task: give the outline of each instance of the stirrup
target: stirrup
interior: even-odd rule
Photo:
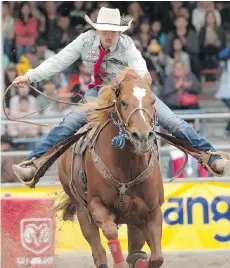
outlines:
[[[202,166],[208,170],[211,174],[215,176],[220,177],[224,176],[226,174],[225,170],[224,172],[220,174],[221,173],[216,173],[208,164],[208,162],[211,156],[213,155],[217,155],[221,156],[222,155],[226,157],[228,161],[229,159],[230,161],[230,154],[227,153],[222,151],[212,152],[210,149],[209,151],[203,152],[202,151],[202,156],[198,161]]]
[[[18,176],[17,176],[16,172],[15,174],[20,181],[26,186],[31,188],[35,188],[35,184],[38,182],[35,182],[35,178],[34,177],[29,181],[25,181]],[[31,159],[26,161],[24,161],[18,164],[19,168],[20,167],[30,164],[34,164],[34,162],[32,162],[36,159],[34,158]]]

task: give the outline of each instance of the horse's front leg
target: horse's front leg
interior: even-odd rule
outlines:
[[[90,211],[93,219],[96,224],[101,228],[104,235],[108,240],[114,239],[118,237],[118,231],[117,226],[115,223],[116,216],[112,212],[107,209],[100,198],[96,197],[94,198],[93,198],[89,205]]]
[[[89,220],[86,215],[83,207],[79,204],[77,204],[77,214],[78,220],[80,224],[82,232],[85,238],[88,242],[89,243],[92,250],[92,253],[95,265],[99,268],[108,268],[107,263],[106,253],[101,243],[101,241],[98,227],[94,222],[90,223]]]
[[[141,226],[145,236],[145,238],[150,248],[151,252],[151,253],[148,266],[151,268],[160,268],[163,263],[163,259],[161,247],[162,229],[162,214],[160,206],[159,205],[150,213],[149,218],[147,224]]]

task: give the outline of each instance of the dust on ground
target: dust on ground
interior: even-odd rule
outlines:
[[[206,253],[208,252],[191,253],[193,252],[185,253],[165,253],[164,257],[165,261],[161,268],[230,268],[230,251],[221,252],[221,251],[213,251]],[[69,254],[60,254],[56,256],[55,261],[55,268],[95,268],[91,255],[89,253],[83,254],[73,254],[67,253]],[[113,263],[110,255],[107,253],[108,259],[108,263],[109,267],[113,268]]]

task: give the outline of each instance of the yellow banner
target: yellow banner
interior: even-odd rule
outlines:
[[[163,237],[162,242],[163,250],[167,251],[217,249],[230,249],[230,183],[225,183],[204,182],[200,183],[178,183],[164,184],[165,196],[165,202],[162,208],[164,221],[163,224]],[[90,247],[82,235],[78,222],[63,222],[60,218],[60,214],[57,215],[56,252],[74,252],[72,251],[85,252],[90,251]],[[19,188],[1,188],[1,196],[8,195],[17,197],[46,196],[58,196],[60,192],[61,187],[39,187],[35,189]],[[127,251],[126,226],[123,224],[119,231],[119,237],[124,251]],[[108,249],[106,239],[102,236],[103,245]],[[148,247],[145,245],[144,250],[148,251]]]

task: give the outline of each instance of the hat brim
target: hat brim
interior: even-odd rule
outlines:
[[[91,19],[86,15],[85,14],[85,19],[87,23],[88,23],[94,28],[97,30],[106,31],[117,31],[124,32],[130,28],[131,24],[133,19],[130,20],[127,26],[123,26],[110,24],[101,24],[93,23]]]

